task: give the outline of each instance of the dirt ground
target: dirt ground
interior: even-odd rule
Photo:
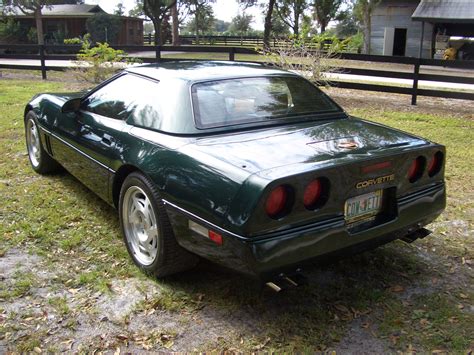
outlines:
[[[14,297],[0,298],[0,353],[19,352],[82,352],[127,353],[209,351],[267,351],[279,348],[279,331],[287,331],[273,323],[276,315],[296,316],[305,312],[316,312],[304,316],[304,329],[321,326],[311,323],[312,318],[327,322],[329,327],[334,327],[321,345],[300,350],[305,351],[322,350],[345,354],[394,353],[398,351],[397,338],[403,336],[403,329],[398,334],[383,335],[387,314],[383,309],[390,308],[393,302],[400,302],[408,309],[424,312],[423,304],[416,303],[421,295],[454,292],[460,313],[474,317],[474,307],[460,290],[473,291],[474,274],[471,260],[431,252],[440,245],[425,243],[406,245],[398,241],[388,246],[333,264],[313,267],[305,272],[311,287],[303,292],[295,289],[276,294],[262,288],[255,282],[204,261],[193,270],[172,280],[164,286],[160,282],[140,276],[123,279],[111,279],[106,293],[89,287],[68,286],[68,280],[64,281],[63,270],[47,261],[44,256],[28,252],[20,247],[6,248],[0,255],[0,279],[4,289],[20,291]],[[467,120],[474,120],[473,103],[465,101],[419,97],[418,106],[411,106],[409,96],[331,88],[326,90],[334,99],[349,110],[360,108],[367,110],[387,110],[455,116]],[[385,300],[376,309],[366,305],[350,306],[344,302],[346,290],[341,284],[373,290],[389,290],[393,298]],[[433,227],[455,228],[462,238],[472,240],[474,233],[471,223],[461,220],[437,221]],[[330,314],[330,319],[317,319],[317,308],[309,311],[308,307],[320,307],[320,312]],[[296,331],[292,341],[304,343],[301,333]],[[26,275],[32,275],[33,279],[21,291]],[[315,306],[314,300],[296,300],[300,295],[316,299],[319,303]],[[214,289],[222,299],[218,301],[211,294]],[[363,305],[365,296],[361,295],[357,301]],[[343,321],[345,326],[338,330],[337,325]],[[73,252],[67,258],[75,259]],[[409,353],[417,349],[406,348]]]

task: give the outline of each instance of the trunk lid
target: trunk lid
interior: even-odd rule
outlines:
[[[263,175],[281,170],[288,172],[289,166],[294,166],[295,170],[301,170],[295,166],[310,165],[314,168],[319,165],[333,164],[339,162],[359,160],[364,160],[372,156],[379,156],[393,150],[402,151],[412,147],[428,144],[425,140],[391,128],[362,120],[352,118],[302,124],[235,134],[202,138],[193,143],[193,148],[235,166],[254,174],[259,173]]]

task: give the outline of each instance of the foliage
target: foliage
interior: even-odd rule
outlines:
[[[237,34],[241,36],[248,34],[248,33],[251,29],[251,24],[253,21],[253,17],[254,16],[243,13],[241,13],[234,17],[229,28],[229,31]]]
[[[371,32],[371,15],[380,2],[382,0],[353,0],[353,12],[358,21],[362,24],[363,28],[364,43],[363,50],[365,54],[370,54],[371,50],[370,40]]]
[[[304,12],[308,7],[308,3],[307,0],[276,0],[275,5],[275,9],[277,14],[285,24],[287,24],[292,30],[294,35],[298,36],[299,34],[300,23],[302,19]]]
[[[189,13],[193,16],[186,24],[185,31],[196,35],[198,42],[200,35],[211,32],[214,28],[215,20],[212,7],[210,4],[205,4],[195,5],[191,4]]]
[[[347,46],[346,51],[360,53],[362,50],[363,45],[364,41],[363,35],[360,31],[359,33],[347,38]]]
[[[159,45],[163,44],[162,33],[162,23],[166,16],[168,16],[171,9],[177,1],[175,0],[137,0],[137,4],[141,4],[143,9],[143,13],[151,20],[154,26],[155,30],[155,43]]]
[[[339,40],[335,37],[331,37],[323,34],[313,36],[308,39],[302,36],[291,36],[290,40],[278,41],[277,46],[267,49],[263,49],[261,52],[265,57],[267,63],[285,70],[293,71],[297,71],[308,80],[319,85],[328,82],[324,77],[324,72],[333,72],[337,70],[330,63],[329,59],[334,58],[342,51],[345,46],[344,42]]]
[[[120,30],[121,24],[120,20],[117,16],[111,15],[104,13],[98,13],[87,19],[86,24],[87,31],[90,35],[92,42],[103,42],[115,44],[118,40],[118,34]]]
[[[343,16],[339,20],[335,27],[334,27],[333,31],[336,36],[340,38],[346,38],[350,36],[353,36],[359,33],[359,26],[355,17],[352,11],[346,11]]]
[[[0,22],[0,41],[8,43],[25,43],[29,42],[28,29],[24,26],[22,26],[19,22],[12,18],[7,18],[4,22]],[[33,42],[35,42],[35,38]]]
[[[91,46],[90,35],[86,34],[83,39],[79,39],[82,43],[82,47],[77,56],[78,63],[78,68],[73,70],[78,74],[79,78],[87,82],[95,83],[99,83],[107,79],[117,71],[123,68],[124,64],[130,63],[135,61],[127,57],[127,55],[124,51],[111,48],[108,43],[98,43],[94,46]],[[78,39],[65,40],[65,43],[72,44],[76,44]]]
[[[231,24],[230,22],[227,22],[223,20],[216,19],[214,25],[214,31],[220,33],[226,32],[228,31]]]
[[[125,5],[124,7],[123,2],[118,2],[114,10],[114,15],[120,16],[124,16],[125,12]]]
[[[325,32],[328,25],[330,21],[334,20],[338,20],[342,18],[343,14],[340,10],[343,0],[314,0],[313,4],[314,16],[318,23],[321,29],[321,32]]]

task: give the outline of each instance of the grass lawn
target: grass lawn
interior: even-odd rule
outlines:
[[[143,350],[166,351],[309,351],[321,350],[383,352],[410,351],[422,352],[441,351],[465,353],[474,349],[474,272],[474,221],[473,160],[474,121],[468,114],[458,115],[454,103],[452,112],[442,110],[404,109],[370,100],[367,92],[367,100],[355,101],[348,91],[332,91],[350,113],[424,136],[447,146],[448,209],[432,226],[433,235],[409,245],[398,241],[373,251],[328,265],[311,267],[307,271],[309,285],[278,294],[263,291],[247,279],[206,262],[201,263],[195,270],[164,280],[151,280],[142,275],[131,262],[121,239],[116,211],[103,202],[67,173],[45,176],[36,175],[29,165],[24,142],[23,114],[24,104],[36,93],[69,90],[72,86],[59,81],[17,80],[0,79],[0,236],[0,277],[0,349],[21,352],[44,350],[55,351],[139,351]]]

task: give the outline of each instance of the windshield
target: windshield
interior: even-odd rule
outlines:
[[[198,128],[208,128],[242,124],[277,119],[281,119],[299,116],[337,112],[341,109],[320,90],[303,78],[288,76],[282,77],[263,77],[220,80],[194,84],[192,88],[193,107],[196,124]]]

